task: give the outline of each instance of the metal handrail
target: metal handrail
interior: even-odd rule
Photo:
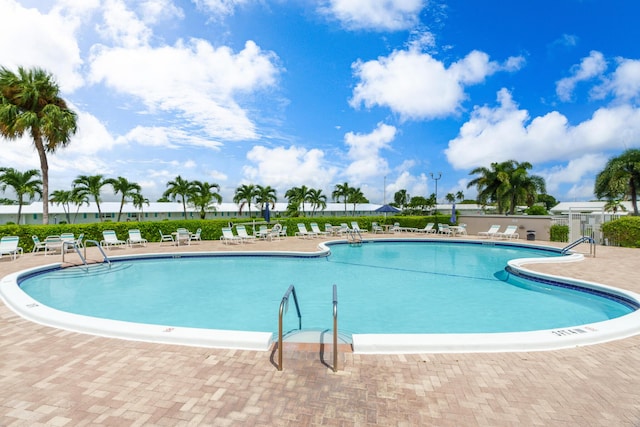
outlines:
[[[295,289],[294,285],[290,285],[288,289],[285,293],[281,301],[279,309],[279,321],[278,328],[279,326],[278,337],[278,370],[282,371],[283,337],[283,315],[288,308],[288,303],[289,297],[292,293],[296,309],[299,322],[299,329],[302,329],[301,318],[301,314]]]
[[[588,242],[590,246],[590,255],[594,257],[595,257],[596,251],[595,239],[593,237],[587,236],[582,236],[573,242],[563,248],[561,251],[562,254],[566,254],[569,250],[577,246],[582,243]]]
[[[336,372],[338,371],[338,308],[337,287],[334,283],[333,288],[333,371]]]
[[[74,249],[82,261],[83,265],[87,266],[86,256],[85,256],[80,252],[78,244],[74,241],[63,241],[62,252],[62,260],[63,264],[65,262],[64,257],[66,250],[66,249],[70,247]]]
[[[358,229],[348,229],[348,231],[347,232],[349,237],[350,237],[352,242],[356,243],[359,241],[356,239],[356,235],[358,236],[360,244],[363,240],[362,235]]]
[[[86,250],[87,246],[86,243],[94,243],[102,255],[105,262],[106,261],[111,267],[111,262],[104,251],[101,244],[98,241],[94,240],[85,240],[84,249],[84,255],[86,259]]]

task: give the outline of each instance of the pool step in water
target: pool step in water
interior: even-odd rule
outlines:
[[[283,337],[283,341],[287,343],[294,342],[300,343],[333,344],[333,334],[331,330],[323,329],[325,330],[317,329],[303,329],[290,332]],[[351,345],[352,341],[351,336],[338,333],[338,344],[346,344]]]

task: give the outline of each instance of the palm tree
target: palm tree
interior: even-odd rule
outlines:
[[[95,201],[101,223],[102,221],[102,214],[100,206],[101,199],[100,195],[102,187],[108,183],[101,174],[96,175],[79,175],[73,182],[73,186],[79,198],[86,197],[91,195]]]
[[[542,194],[546,192],[546,187],[544,178],[536,175],[529,175],[527,171],[533,166],[527,162],[519,163],[515,162],[515,167],[511,174],[509,181],[510,187],[508,191],[510,207],[509,213],[513,215],[518,205],[525,204],[529,207],[533,206],[537,199],[538,194]]]
[[[605,205],[604,206],[604,211],[606,212],[611,211],[615,214],[617,214],[618,210],[621,210],[622,212],[626,212],[627,210],[623,203],[622,205],[622,200],[618,199],[608,199]]]
[[[114,179],[107,179],[105,182],[113,187],[114,193],[115,194],[121,193],[121,201],[118,215],[117,222],[120,222],[122,210],[127,198],[132,198],[135,194],[139,194],[141,191],[141,186],[136,183],[128,181],[125,177],[119,177]]]
[[[24,203],[25,196],[28,196],[28,200],[31,201],[35,198],[36,194],[42,197],[42,180],[40,180],[40,172],[34,168],[23,173],[13,168],[2,167],[4,168],[0,168],[0,188],[3,192],[6,190],[7,186],[12,188],[16,194],[19,207],[18,208],[18,213],[17,224],[20,225],[21,214],[21,210]]]
[[[327,196],[322,193],[322,189],[310,189],[309,192],[308,202],[312,204],[312,217],[318,208],[322,210],[326,209],[327,205]]]
[[[0,135],[8,139],[13,140],[22,137],[25,132],[30,134],[39,157],[42,181],[43,219],[43,224],[49,224],[49,209],[48,205],[49,189],[47,153],[53,153],[61,146],[66,146],[77,129],[77,116],[75,112],[68,108],[65,101],[58,96],[59,88],[52,75],[39,68],[29,70],[19,67],[17,74],[2,66],[0,70]]]
[[[334,189],[332,193],[332,199],[339,202],[341,197],[344,203],[345,209],[345,216],[347,211],[347,204],[350,193],[352,189],[349,186],[347,182],[343,184],[337,184]]]
[[[135,193],[131,195],[132,201],[132,203],[134,207],[140,209],[141,214],[144,214],[143,210],[143,206],[145,203],[148,207],[150,204],[149,199],[145,198],[141,193]]]
[[[394,194],[394,200],[395,204],[403,210],[404,210],[405,206],[409,203],[409,196],[406,189],[401,189]]]
[[[455,196],[457,201],[461,201],[460,202],[464,201],[464,193],[462,191],[458,191]]]
[[[351,188],[350,192],[348,196],[348,201],[349,203],[353,203],[353,216],[355,216],[356,205],[359,203],[367,203],[369,202],[367,198],[365,197],[360,188]]]
[[[628,149],[619,156],[609,159],[604,169],[596,177],[594,192],[598,199],[604,198],[609,199],[622,199],[631,201],[633,210],[633,215],[638,215],[638,210],[637,199],[640,188],[640,149]]]
[[[467,188],[476,186],[478,191],[477,199],[478,203],[484,206],[491,203],[496,203],[498,210],[500,214],[504,212],[506,201],[505,196],[508,184],[509,174],[507,170],[507,162],[500,163],[494,162],[490,168],[482,167],[477,167],[470,172],[471,175],[481,175],[468,183]]]
[[[235,194],[233,199],[234,203],[239,204],[239,213],[241,213],[245,205],[248,207],[249,217],[251,217],[251,204],[257,196],[257,187],[252,184],[244,184],[235,189]]]
[[[70,213],[70,204],[72,200],[72,191],[68,190],[56,190],[51,193],[49,199],[50,203],[58,205],[62,205],[67,221],[67,223],[71,224]]]
[[[256,197],[256,202],[259,206],[260,210],[264,210],[264,206],[269,203],[273,209],[277,200],[277,193],[276,189],[275,189],[270,186],[265,186],[257,185],[255,190],[256,194],[255,199]]]
[[[89,201],[88,192],[83,188],[75,188],[71,190],[70,202],[76,205],[76,211],[74,215],[74,223],[76,222],[80,207],[84,204],[88,206],[90,205]]]
[[[301,205],[303,216],[305,211],[305,202],[308,202],[310,199],[310,189],[304,185],[300,187],[293,187],[286,192],[285,195],[289,202],[290,203]]]
[[[185,220],[187,216],[186,211],[186,206],[187,202],[191,189],[191,183],[187,180],[183,179],[179,174],[174,180],[167,183],[167,190],[163,193],[163,197],[165,197],[171,200],[176,201],[179,197],[183,205],[183,210]]]
[[[207,210],[216,210],[212,202],[221,203],[222,201],[222,196],[217,192],[220,190],[220,186],[215,183],[211,184],[207,182],[203,182],[196,180],[191,183],[191,188],[188,201],[196,208],[199,209],[201,219],[205,219]],[[211,191],[214,189],[216,190],[215,192]]]
[[[450,203],[454,203],[456,200],[456,198],[454,194],[452,193],[447,193],[447,195],[445,197],[446,201]]]

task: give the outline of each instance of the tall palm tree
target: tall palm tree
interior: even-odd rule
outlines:
[[[277,193],[276,189],[275,189],[270,186],[266,186],[256,185],[256,202],[263,211],[266,204],[270,204],[273,209],[277,200]]]
[[[71,191],[70,202],[76,206],[76,211],[74,215],[74,223],[77,222],[77,216],[79,212],[80,207],[84,204],[88,206],[90,205],[89,201],[88,192],[83,188],[73,188]]]
[[[533,167],[529,162],[515,163],[515,167],[511,173],[509,180],[510,187],[508,191],[510,207],[509,213],[513,215],[518,205],[525,204],[530,208],[536,202],[538,194],[542,194],[546,192],[546,186],[544,178],[536,175],[529,175],[528,170]]]
[[[401,189],[394,194],[394,200],[395,204],[403,210],[404,210],[405,206],[408,205],[409,201],[409,196],[406,189]]]
[[[103,175],[100,174],[96,175],[79,175],[73,182],[73,187],[79,197],[86,196],[92,196],[96,204],[100,221],[103,221],[100,205],[101,199],[100,195],[102,187],[108,184]]]
[[[68,190],[54,190],[50,195],[49,199],[50,203],[58,205],[62,205],[67,221],[67,223],[71,224],[70,213],[70,204],[72,200],[72,191]]]
[[[367,198],[365,197],[360,188],[351,188],[351,189],[348,196],[348,201],[349,203],[353,203],[353,216],[355,216],[356,205],[359,203],[367,203],[369,202]]]
[[[186,210],[187,201],[191,190],[191,182],[182,178],[179,174],[174,180],[170,181],[166,184],[167,190],[163,193],[163,197],[165,197],[171,200],[175,201],[179,198],[183,206],[184,219],[187,217]]]
[[[7,187],[11,187],[16,194],[19,207],[18,208],[18,213],[17,224],[20,224],[22,206],[24,205],[24,199],[26,195],[29,201],[33,201],[36,195],[42,196],[42,181],[40,178],[40,172],[35,169],[28,170],[25,172],[21,172],[13,168],[2,167],[4,168],[0,168],[0,189],[4,192]]]
[[[39,157],[42,182],[43,224],[48,224],[49,220],[49,186],[47,153],[53,153],[60,147],[68,144],[71,137],[77,131],[77,116],[75,112],[68,108],[65,101],[59,97],[59,88],[52,75],[39,68],[34,68],[29,70],[19,67],[17,74],[4,67],[0,67],[0,135],[8,139],[13,140],[21,137],[26,133],[30,134]]]
[[[310,189],[309,192],[308,202],[312,205],[312,214],[313,216],[318,208],[322,210],[326,209],[327,205],[327,196],[322,193],[322,189]]]
[[[128,181],[125,177],[119,177],[114,179],[107,179],[106,183],[112,186],[116,196],[119,192],[121,195],[121,201],[118,215],[117,222],[120,222],[122,210],[127,198],[132,198],[135,194],[139,194],[141,191],[141,186],[137,183]]]
[[[347,212],[347,204],[350,192],[351,192],[351,188],[347,182],[343,184],[337,184],[334,189],[332,193],[332,199],[339,202],[342,197],[345,209],[345,216]]]
[[[241,213],[245,205],[248,207],[249,217],[251,217],[251,204],[257,196],[257,187],[252,184],[244,184],[236,188],[233,200],[233,202],[239,204],[239,213]]]
[[[143,209],[143,205],[145,205],[145,203],[148,207],[150,204],[149,199],[145,198],[140,192],[132,194],[131,199],[132,197],[132,203],[134,207],[140,209],[141,214],[144,214]]]
[[[475,185],[478,191],[477,200],[479,204],[485,206],[491,203],[495,203],[500,214],[504,213],[508,202],[507,196],[509,184],[510,171],[513,169],[511,165],[516,162],[512,161],[499,163],[495,162],[491,164],[490,168],[482,167],[477,167],[470,172],[471,175],[480,175],[467,183],[467,189]]]
[[[215,211],[214,202],[218,204],[222,202],[222,197],[219,193],[220,187],[218,184],[214,183],[203,182],[196,180],[191,182],[191,188],[188,201],[196,208],[199,209],[200,217],[201,219],[205,219],[207,210],[211,210]],[[215,189],[217,191],[211,191]]]
[[[292,187],[285,193],[285,197],[288,199],[289,203],[301,205],[303,216],[305,211],[305,202],[309,202],[310,198],[310,189],[304,185],[300,187]]]
[[[604,198],[609,199],[623,199],[632,201],[633,215],[639,215],[637,200],[640,187],[640,149],[628,149],[620,155],[609,160],[603,169],[596,177],[594,192],[598,199]]]

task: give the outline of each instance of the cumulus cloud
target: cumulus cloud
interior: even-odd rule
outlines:
[[[263,51],[252,41],[248,41],[240,52],[235,53],[228,47],[213,48],[206,40],[193,39],[188,42],[179,42],[175,45],[156,48],[145,46],[132,49],[119,47],[113,48],[103,47],[94,49],[91,61],[90,78],[93,83],[103,83],[120,93],[136,97],[152,112],[157,109],[166,112],[173,112],[184,118],[190,125],[203,130],[209,137],[230,140],[242,140],[257,138],[255,126],[245,111],[236,101],[234,97],[240,94],[253,92],[273,85],[279,71],[275,64],[275,54]]]
[[[474,50],[465,57],[446,68],[444,64],[430,55],[414,49],[395,51],[389,56],[366,62],[358,61],[352,65],[355,77],[360,80],[354,90],[350,104],[354,109],[363,104],[368,108],[376,106],[388,107],[405,119],[421,119],[443,117],[454,114],[460,110],[462,102],[466,99],[464,87],[483,82],[486,77],[502,70],[513,71],[522,66],[523,58],[511,58],[504,64],[489,60],[488,54]]]
[[[627,105],[597,109],[590,119],[571,127],[565,116],[555,111],[531,119],[527,111],[519,109],[506,89],[498,91],[498,106],[494,108],[486,106],[475,108],[469,120],[461,128],[457,137],[450,141],[445,152],[450,163],[457,169],[468,169],[480,166],[487,166],[492,162],[512,159],[534,163],[541,163],[551,161],[565,161],[589,153],[628,148],[629,144],[637,144],[640,139],[640,110]]]
[[[640,93],[640,60],[636,60],[617,58],[618,65],[615,71],[605,79],[604,83],[596,87],[592,91],[593,96],[598,99],[603,98],[610,93],[620,102],[630,102],[638,100]]]
[[[208,12],[212,14],[213,17],[220,18],[234,14],[236,7],[248,4],[252,1],[250,0],[192,0],[199,8]]]
[[[152,31],[138,16],[135,12],[129,9],[123,0],[107,0],[104,5],[103,12],[103,23],[97,26],[97,31],[104,39],[113,44],[130,48],[134,48],[148,44],[148,42],[152,35]]]
[[[583,181],[587,177],[592,177],[598,174],[604,167],[609,158],[601,153],[590,153],[571,160],[567,164],[555,166],[549,169],[544,169],[536,173],[545,178],[547,193],[551,194],[555,193],[562,184],[569,184]],[[587,194],[576,195],[577,188],[572,189],[575,197],[587,197],[593,194],[593,185],[591,185]],[[593,179],[587,181],[592,183]]]
[[[561,101],[566,101],[571,100],[574,88],[580,82],[589,80],[602,75],[606,70],[607,64],[602,53],[595,51],[591,51],[589,56],[583,59],[579,65],[572,67],[571,76],[562,79],[556,82],[556,92]]]
[[[151,127],[137,126],[118,139],[119,142],[128,143],[137,143],[144,146],[157,147],[162,147],[175,149],[184,146],[194,146],[205,147],[210,149],[219,150],[222,144],[218,141],[211,140],[186,131],[182,129],[167,127]]]
[[[341,22],[344,27],[354,30],[362,29],[378,31],[394,31],[408,29],[415,25],[419,20],[419,15],[425,4],[425,0],[330,0],[318,9],[323,13],[333,17]]]
[[[387,161],[381,156],[380,151],[383,149],[388,149],[396,134],[396,127],[379,123],[376,129],[368,134],[357,134],[350,132],[345,135],[345,143],[349,149],[348,156],[352,161],[345,170],[345,174],[352,183],[357,185],[373,177],[385,175],[389,170]]]
[[[269,148],[257,145],[253,147],[247,154],[247,158],[252,164],[243,167],[244,176],[247,181],[264,185],[271,185],[281,193],[294,186],[306,185],[310,187],[327,189],[332,183],[337,171],[335,167],[329,165],[324,157],[324,152],[318,149],[309,149],[294,146]]]
[[[139,6],[142,18],[146,23],[155,24],[162,21],[167,21],[173,19],[184,19],[184,11],[180,8],[176,6],[172,0],[145,0],[140,3]]]

